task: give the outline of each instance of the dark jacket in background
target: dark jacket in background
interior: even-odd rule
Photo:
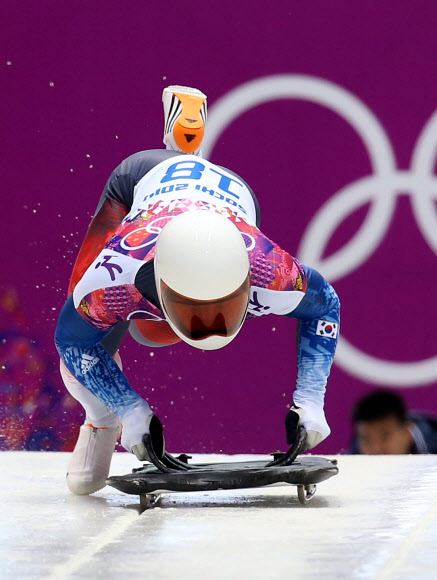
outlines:
[[[411,454],[437,454],[437,418],[425,413],[411,412],[408,416],[409,421],[412,423],[411,430],[414,442],[410,451]],[[358,438],[355,436],[347,452],[349,454],[361,454],[358,445]]]

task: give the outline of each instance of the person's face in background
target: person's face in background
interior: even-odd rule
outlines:
[[[370,455],[389,454],[409,454],[413,440],[409,427],[409,423],[402,423],[394,416],[389,416],[381,419],[370,421],[359,421],[356,425],[356,432],[361,453]]]

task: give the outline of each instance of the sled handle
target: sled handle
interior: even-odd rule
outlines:
[[[143,435],[143,443],[146,449],[148,457],[151,463],[157,467],[161,472],[168,473],[180,471],[188,471],[192,467],[174,457],[167,452],[165,452],[162,458],[159,457],[154,449],[151,436],[148,434]]]
[[[294,462],[296,458],[304,449],[305,444],[307,436],[307,430],[302,426],[300,426],[297,431],[297,436],[295,441],[288,451],[275,460],[268,463],[265,467],[281,466],[285,466],[290,465]]]

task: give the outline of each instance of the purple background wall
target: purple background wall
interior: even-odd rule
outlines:
[[[306,79],[328,81],[358,100],[379,120],[394,151],[396,169],[361,192],[363,201],[335,227],[324,254],[333,255],[354,237],[371,209],[371,193],[391,199],[386,230],[377,244],[352,270],[331,277],[343,303],[343,337],[367,355],[394,362],[416,362],[436,355],[435,325],[436,250],[432,180],[408,171],[417,139],[437,107],[437,81],[435,75],[437,5],[432,0],[400,4],[390,0],[374,3],[279,0],[263,9],[227,0],[217,3],[82,1],[9,2],[3,2],[1,29],[1,170],[3,251],[1,263],[2,397],[2,437],[16,429],[29,429],[46,401],[45,428],[58,436],[46,448],[69,448],[81,418],[80,409],[67,397],[57,373],[52,335],[65,295],[72,264],[107,177],[123,158],[139,150],[162,146],[162,89],[169,84],[195,85],[209,95],[210,118],[221,124],[214,105],[242,84],[272,75],[304,75]],[[283,419],[292,394],[295,377],[294,322],[276,316],[248,324],[233,344],[218,353],[196,352],[185,345],[150,352],[128,338],[121,352],[132,385],[146,397],[164,422],[170,451],[268,452],[284,446]],[[236,171],[252,185],[261,202],[263,231],[295,256],[318,211],[340,190],[375,173],[375,162],[351,124],[330,108],[303,98],[270,100],[245,111],[220,133],[208,158]],[[332,454],[346,448],[350,434],[349,417],[353,401],[377,384],[364,373],[333,365],[325,409],[333,434],[317,450]],[[437,362],[431,361],[426,368],[407,365],[411,373],[400,387],[398,378],[379,381],[400,388],[411,406],[437,412]],[[421,224],[414,218],[412,200],[430,193]],[[433,138],[427,144],[429,172],[434,173]],[[41,358],[39,368],[22,371],[28,359]],[[372,216],[371,230],[377,232],[382,217]],[[399,189],[389,192],[386,184],[395,182]],[[24,437],[4,448],[23,445]]]

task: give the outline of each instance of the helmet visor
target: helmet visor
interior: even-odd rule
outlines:
[[[228,337],[237,333],[244,321],[247,310],[250,290],[250,281],[249,273],[242,285],[232,293],[222,298],[211,300],[197,300],[186,297],[174,291],[161,280],[161,299],[164,310],[171,322],[182,335],[191,340],[201,340],[213,335]]]

